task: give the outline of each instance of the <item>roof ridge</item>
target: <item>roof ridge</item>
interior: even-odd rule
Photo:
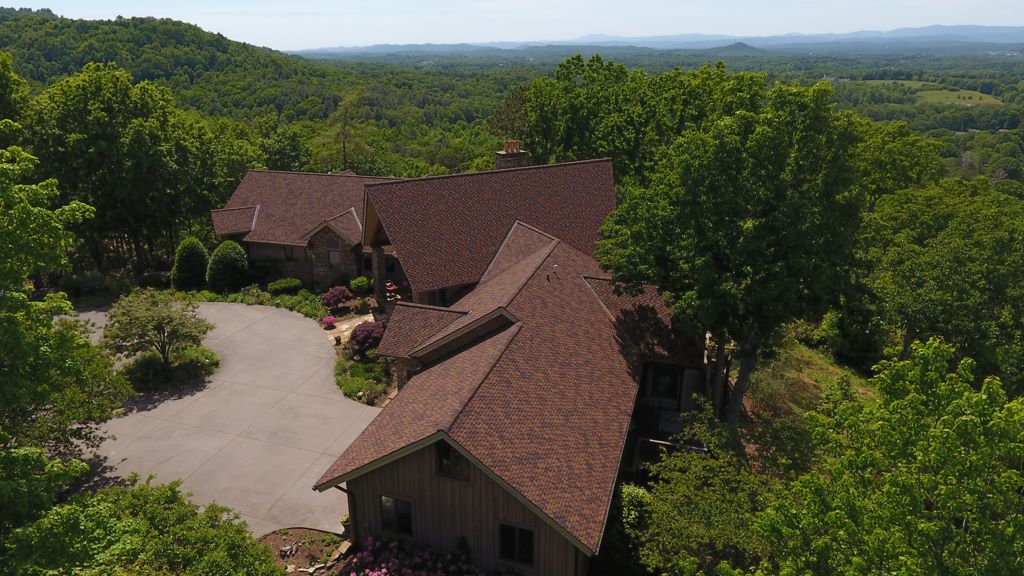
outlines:
[[[549,245],[534,252],[535,253],[541,251],[546,250],[546,254],[544,256],[538,263],[531,273],[520,285],[503,305],[507,307],[513,303],[525,287],[545,262],[549,260],[556,247],[564,242],[558,239],[554,239]],[[500,272],[498,276],[502,275]]]
[[[466,314],[470,312],[468,311],[455,309],[450,307],[431,305],[405,301],[398,301],[395,306],[411,307],[414,308],[426,309],[438,311],[443,311],[462,314]]]
[[[210,212],[216,212],[231,211],[240,210],[255,209],[259,207],[259,204],[248,205],[244,206],[227,208],[229,207],[217,209],[211,209]]]
[[[443,179],[450,179],[477,176],[491,174],[546,169],[595,163],[608,162],[613,160],[609,157],[595,159],[574,161],[504,169],[462,173],[457,174],[437,175],[414,178],[394,178],[392,182],[387,182],[369,183],[365,185],[368,187],[380,187],[403,183]]]
[[[560,239],[549,233],[537,227],[519,219],[516,219],[512,227],[509,232],[510,235],[516,225],[521,225],[539,234],[549,238],[553,240],[560,240]]]
[[[377,176],[361,175],[354,173],[326,173],[307,171],[269,170],[271,169],[257,169],[248,169],[247,173],[251,172],[275,174],[307,175],[316,176],[340,177],[349,178],[372,179],[380,179],[401,181],[406,179],[400,177],[386,176]]]
[[[520,225],[532,231],[553,241],[557,241],[558,238],[520,220],[516,219],[513,224],[509,229],[501,243],[491,259],[477,283],[477,285],[488,282],[493,279],[493,277],[483,280],[492,270],[498,258],[506,248],[517,226]],[[499,276],[504,272],[525,258],[535,253],[542,248],[538,248],[525,256],[514,261],[499,271],[495,272],[494,276]]]

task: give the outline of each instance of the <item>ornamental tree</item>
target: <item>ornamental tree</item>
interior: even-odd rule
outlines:
[[[190,347],[199,346],[206,335],[215,326],[198,315],[198,304],[176,298],[172,293],[147,289],[140,289],[122,297],[113,305],[108,313],[108,324],[104,327],[103,338],[104,344],[114,352],[128,356],[132,356],[151,350],[158,352],[165,367],[169,366],[172,352]]]

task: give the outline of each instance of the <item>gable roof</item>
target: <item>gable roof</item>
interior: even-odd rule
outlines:
[[[249,170],[223,209],[211,211],[215,232],[221,236],[244,234],[241,241],[302,246],[306,245],[310,236],[326,224],[354,246],[361,242],[364,185],[392,180],[387,178],[357,176],[353,173],[331,174]],[[246,215],[250,215],[250,222],[247,226],[243,221]],[[258,209],[258,217],[251,217]]]
[[[519,222],[507,234],[503,249],[492,260],[492,270],[504,265],[453,306],[448,315],[433,307],[397,305],[381,345],[389,353],[412,358],[445,335],[453,335],[496,313],[506,312],[505,320],[477,332],[441,357],[429,358],[424,370],[413,376],[396,397],[323,475],[315,487],[322,490],[356,476],[441,430],[477,462],[587,553],[595,554],[600,545],[637,389],[632,369],[622,353],[612,318],[586,278],[602,274],[595,260],[581,251]],[[419,321],[423,323],[419,332],[411,326]]]
[[[211,216],[215,229],[220,236],[242,234],[250,232],[255,226],[258,215],[259,205],[234,207],[215,210],[211,210]]]
[[[421,292],[476,283],[480,280],[505,239],[510,226],[517,220],[546,231],[579,251],[592,256],[600,227],[616,202],[611,160],[595,160],[449,176],[431,177],[367,185],[367,210],[373,210],[389,242],[393,245],[413,289]],[[368,225],[364,231],[364,242],[369,244],[378,229]]]

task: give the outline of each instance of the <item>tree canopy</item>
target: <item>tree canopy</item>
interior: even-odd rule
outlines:
[[[1009,401],[998,378],[987,378],[979,389],[975,389],[975,364],[969,360],[956,361],[953,348],[935,339],[914,345],[908,360],[883,361],[873,382],[882,397],[878,405],[866,406],[846,393],[836,397],[846,399],[827,407],[814,417],[822,458],[820,465],[791,484],[759,519],[759,528],[767,542],[770,557],[763,571],[791,574],[1019,574],[1024,556],[1022,498],[1024,479],[1022,440],[1024,436],[1024,404],[1021,399]]]
[[[808,89],[782,85],[740,98],[752,106],[684,132],[665,155],[650,187],[629,187],[603,228],[597,253],[602,265],[612,271],[614,280],[633,287],[645,283],[656,285],[669,301],[678,317],[693,318],[722,344],[729,338],[737,343],[741,368],[726,415],[737,418],[748,379],[759,352],[770,346],[782,324],[822,307],[852,262],[852,251],[860,219],[861,195],[857,193],[852,155],[858,139],[851,115],[834,111],[828,86],[820,84]]]

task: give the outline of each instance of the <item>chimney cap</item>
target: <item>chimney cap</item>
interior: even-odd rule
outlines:
[[[507,154],[512,153],[522,152],[520,145],[520,141],[516,140],[506,140],[503,145],[502,152]]]

